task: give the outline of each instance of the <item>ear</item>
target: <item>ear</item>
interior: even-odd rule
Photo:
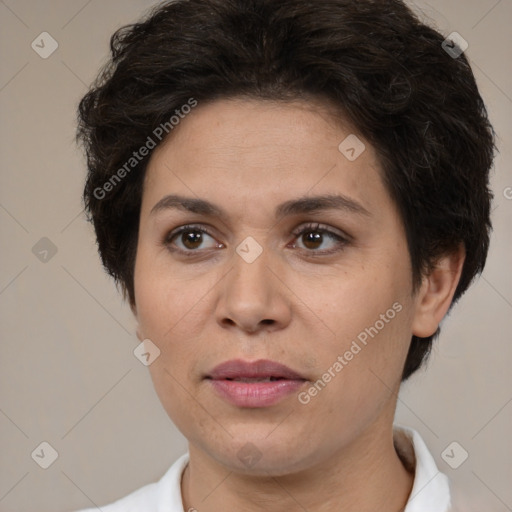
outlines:
[[[421,338],[429,337],[435,333],[441,321],[444,317],[449,309],[450,305],[461,275],[466,253],[462,243],[457,250],[441,257],[437,262],[434,269],[428,275],[423,277],[422,283],[416,298],[416,306],[413,319],[412,328],[412,334]]]

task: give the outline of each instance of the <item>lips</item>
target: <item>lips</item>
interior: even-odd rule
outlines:
[[[268,360],[259,360],[252,362],[248,362],[241,360],[232,360],[223,363],[215,367],[206,377],[213,380],[229,380],[245,382],[256,382],[267,381],[269,382],[283,379],[294,380],[307,380],[303,376],[292,370],[286,366],[279,363]]]
[[[278,403],[285,398],[299,391],[304,385],[307,379],[298,373],[279,363],[267,360],[260,360],[252,362],[248,362],[241,360],[231,360],[217,366],[205,377],[206,381],[211,383],[211,387],[218,396],[235,406],[241,408],[258,408],[269,407]]]

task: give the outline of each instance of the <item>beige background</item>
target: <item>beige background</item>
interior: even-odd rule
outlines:
[[[107,55],[109,35],[121,25],[133,21],[153,3],[148,0],[0,0],[0,104],[1,126],[0,231],[2,240],[0,275],[0,511],[64,511],[104,504],[158,478],[186,448],[185,440],[168,419],[153,391],[148,371],[132,354],[137,341],[131,312],[101,268],[91,227],[85,222],[80,201],[85,170],[83,158],[74,145],[75,107]],[[486,271],[446,321],[428,369],[402,388],[396,420],[419,430],[433,453],[441,470],[483,503],[480,510],[512,511],[512,450],[511,441],[512,409],[511,364],[512,296],[512,173],[512,74],[510,68],[512,5],[511,0],[434,0],[416,3],[425,19],[433,19],[444,35],[456,30],[470,43],[467,51],[499,138],[500,152],[493,177],[495,229]],[[455,440],[469,453],[469,458],[455,471],[440,457],[444,449]],[[30,46],[42,31],[49,32],[60,46],[48,59],[42,59]],[[36,464],[30,454],[45,440],[60,454],[46,471]],[[45,262],[39,260],[31,249],[43,237],[49,238],[58,251]]]

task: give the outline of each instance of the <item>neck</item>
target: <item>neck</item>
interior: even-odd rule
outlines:
[[[193,445],[189,445],[190,461],[182,477],[182,497],[185,511],[196,509],[201,512],[220,512],[228,509],[252,512],[277,512],[285,509],[290,511],[327,512],[372,512],[376,510],[383,512],[401,512],[405,507],[413,485],[414,476],[406,470],[394,448],[392,428],[384,429],[374,426],[363,433],[351,445],[333,453],[319,464],[302,471],[282,476],[256,476],[237,473],[222,465]]]

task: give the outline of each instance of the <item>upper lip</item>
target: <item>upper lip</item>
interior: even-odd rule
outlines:
[[[216,366],[206,377],[212,379],[257,378],[266,378],[270,377],[291,379],[296,380],[306,380],[303,376],[284,365],[270,360],[245,361],[238,359],[224,362]]]

